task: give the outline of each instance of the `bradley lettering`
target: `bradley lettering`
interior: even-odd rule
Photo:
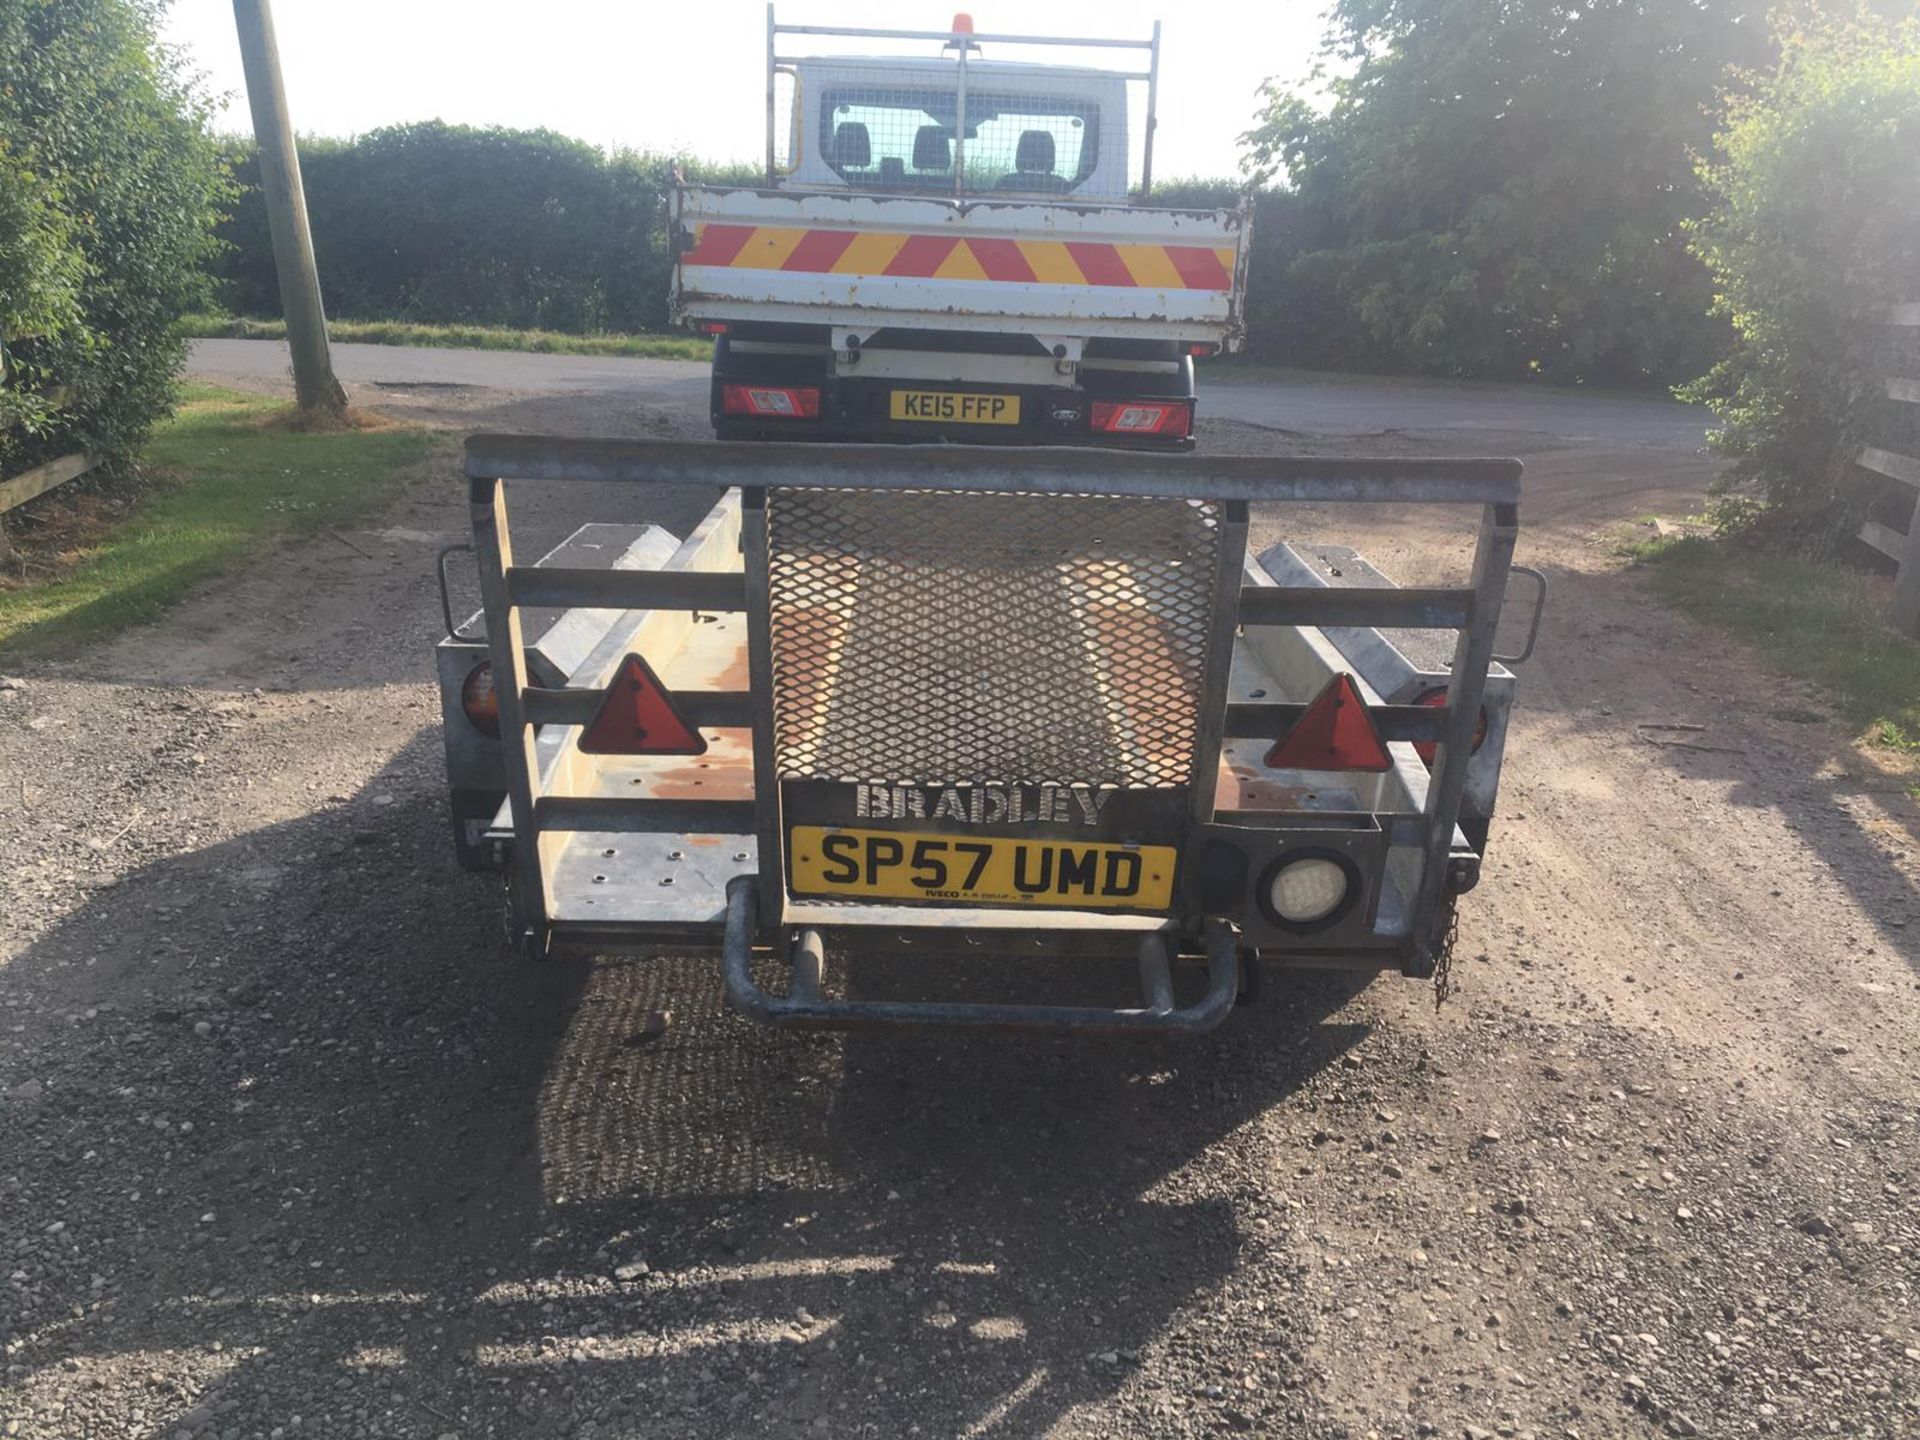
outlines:
[[[1097,825],[1114,792],[1111,788],[1080,784],[999,785],[995,784],[937,787],[888,783],[859,783],[854,786],[854,817],[862,819],[941,819],[977,825],[995,825],[1028,823]]]

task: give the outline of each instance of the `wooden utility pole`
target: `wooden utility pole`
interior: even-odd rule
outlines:
[[[269,0],[232,0],[258,152],[260,180],[266,207],[299,408],[305,411],[345,411],[347,399],[332,370],[327,332],[294,136],[288,112]]]

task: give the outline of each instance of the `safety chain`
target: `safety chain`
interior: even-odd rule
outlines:
[[[1437,944],[1435,949],[1433,978],[1436,1012],[1440,1009],[1454,992],[1452,965],[1459,932],[1459,921],[1456,896],[1450,893],[1443,897],[1441,914],[1436,917]]]

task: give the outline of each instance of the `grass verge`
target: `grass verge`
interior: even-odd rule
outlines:
[[[602,356],[707,360],[711,354],[711,341],[695,336],[656,334],[612,334],[574,335],[548,331],[465,325],[432,325],[382,321],[334,321],[329,324],[329,334],[335,342]],[[284,321],[239,318],[215,313],[184,316],[178,328],[184,336],[196,338],[284,339]]]
[[[351,520],[382,499],[395,470],[422,457],[432,440],[426,431],[390,426],[304,434],[286,425],[286,407],[268,398],[197,386],[186,389],[176,414],[157,429],[143,454],[143,482],[117,513],[88,496],[70,497],[57,490],[35,505],[48,511],[47,533],[58,538],[36,544],[38,524],[15,525],[17,542],[38,561],[23,578],[0,579],[0,657],[10,659],[71,648],[151,618],[216,569],[286,537]]]
[[[1630,554],[1647,565],[1662,598],[1697,619],[1721,627],[1755,645],[1781,670],[1830,690],[1869,743],[1890,750],[1920,751],[1920,643],[1901,635],[1885,619],[1886,596],[1870,577],[1836,565],[1719,543],[1703,537],[1675,537],[1631,546]]]

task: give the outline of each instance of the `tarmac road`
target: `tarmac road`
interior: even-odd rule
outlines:
[[[1526,432],[1570,443],[1692,452],[1701,446],[1708,423],[1705,411],[1655,396],[1371,377],[1301,376],[1217,379],[1202,373],[1201,416],[1291,431],[1344,436],[1403,431],[1504,434]],[[530,393],[628,392],[636,403],[705,406],[707,367],[700,362],[338,344],[332,347],[336,372],[345,384],[375,386],[466,386]],[[289,370],[283,342],[215,339],[194,341],[190,369],[197,377],[254,384],[281,383]]]

